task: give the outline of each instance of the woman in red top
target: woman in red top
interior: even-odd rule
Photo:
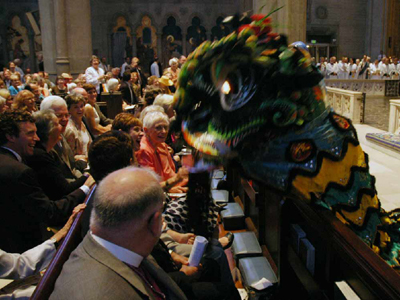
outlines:
[[[169,117],[164,113],[156,111],[157,112],[151,112],[146,115],[143,121],[145,136],[142,138],[141,143],[140,150],[136,152],[136,156],[138,163],[142,166],[150,168],[162,178],[161,186],[167,191],[174,193],[186,192],[188,188],[184,187],[187,183],[188,177],[188,172],[185,167],[181,167],[177,172],[167,145],[165,141],[167,137],[169,128]]]

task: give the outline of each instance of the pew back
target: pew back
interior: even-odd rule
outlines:
[[[62,242],[42,278],[38,284],[31,298],[31,299],[36,300],[43,300],[49,298],[54,288],[55,283],[57,279],[61,272],[63,265],[68,259],[70,255],[80,243],[82,241],[81,230],[81,223],[83,211],[78,214],[71,227],[67,235]],[[86,205],[90,201],[94,194],[95,188],[97,186],[94,186],[89,193],[86,198],[84,202]]]

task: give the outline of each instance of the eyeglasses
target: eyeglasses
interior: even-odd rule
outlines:
[[[97,91],[95,90],[91,90],[86,93],[90,94],[97,94]]]

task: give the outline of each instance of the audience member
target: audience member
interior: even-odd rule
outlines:
[[[134,150],[137,151],[140,149],[140,143],[143,136],[144,135],[143,130],[143,126],[142,122],[133,115],[129,113],[119,113],[115,118],[112,125],[112,130],[120,130],[130,135],[133,141],[134,145]]]
[[[16,95],[22,90],[21,83],[19,77],[15,74],[14,74],[10,76],[11,84],[8,89],[9,89],[11,96],[15,96]]]
[[[19,285],[5,286],[2,290],[5,294],[1,293],[0,299],[28,299],[32,296],[37,284],[41,278],[40,272],[46,269],[55,255],[57,250],[56,247],[67,234],[77,214],[85,208],[85,204],[80,204],[76,207],[75,207],[72,214],[63,228],[50,238],[41,244],[20,254],[14,253],[7,253],[0,249],[0,264],[2,267],[0,270],[0,278],[5,279],[12,279],[16,280],[21,279],[26,279],[25,281],[21,281]]]
[[[55,85],[52,89],[52,94],[55,95],[62,96],[62,97],[66,95],[67,93],[67,89],[65,85],[65,81],[63,77],[62,76],[58,76],[56,80],[56,87]]]
[[[96,56],[92,56],[92,58],[90,61],[91,66],[87,68],[85,72],[86,82],[95,86],[95,88],[98,95],[101,91],[100,87],[101,85],[107,78],[103,69],[99,67],[99,60]]]
[[[187,184],[188,172],[185,167],[180,168],[176,174],[175,171],[175,165],[173,161],[167,145],[165,143],[169,128],[169,118],[165,113],[159,112],[150,112],[145,116],[143,121],[145,136],[142,138],[140,150],[136,153],[136,157],[140,165],[151,169],[161,177],[161,185],[166,191],[175,192],[186,192],[188,188],[182,187]]]
[[[168,275],[158,266],[150,255],[161,234],[163,201],[165,196],[153,174],[146,170],[130,167],[112,173],[102,180],[96,190],[95,200],[90,225],[90,231],[65,264],[56,284],[50,299],[141,299],[186,299],[185,295]]]
[[[39,139],[36,133],[35,119],[27,112],[19,111],[13,111],[0,114],[0,189],[2,193],[2,201],[0,201],[0,249],[9,252],[21,253],[39,244],[45,240],[46,226],[60,225],[65,222],[75,206],[81,203],[89,191],[87,187],[79,189],[57,201],[52,201],[44,194],[39,185],[34,171],[25,164],[24,160],[33,154],[34,148]]]
[[[122,95],[123,101],[124,101],[126,105],[131,105],[136,104],[138,103],[138,99],[133,89],[131,77],[131,72],[127,71],[123,74],[122,78],[122,82],[120,86],[120,90]]]
[[[100,110],[97,105],[96,109],[97,93],[95,86],[91,84],[85,84],[83,87],[86,91],[88,95],[87,103],[85,106],[84,115],[86,119],[89,131],[91,132],[94,137],[95,137],[110,130],[111,128],[111,124],[112,120],[108,121],[103,114],[98,114]],[[101,124],[101,115],[102,115],[104,119],[106,119],[103,123],[105,122],[109,124],[104,125]]]
[[[91,143],[92,139],[88,130],[85,125],[82,121],[84,112],[85,100],[84,96],[72,94],[66,97],[66,101],[70,115],[70,118],[65,131],[64,135],[70,147],[74,154],[75,160],[82,160],[87,161],[88,155],[88,150]]]
[[[13,99],[8,89],[0,89],[0,96],[4,98],[6,100],[6,104],[5,104],[7,108],[6,110],[10,110],[12,108],[13,100]]]
[[[22,90],[14,97],[12,107],[13,110],[23,110],[27,111],[31,113],[37,110],[35,99],[35,95],[31,92],[27,90]]]
[[[87,164],[83,161],[75,161],[74,154],[69,145],[64,135],[70,116],[68,110],[65,100],[58,96],[50,96],[45,98],[42,102],[40,106],[40,110],[46,110],[50,109],[54,111],[59,121],[59,123],[62,127],[62,139],[55,145],[54,149],[62,163],[63,176],[69,180],[75,180],[82,176],[82,171],[86,168]]]
[[[53,200],[58,199],[70,193],[85,184],[90,187],[90,185],[94,180],[88,176],[82,176],[74,180],[68,180],[63,174],[63,163],[59,158],[57,154],[53,149],[57,143],[61,140],[61,133],[63,129],[57,117],[52,110],[42,110],[34,114],[36,122],[37,134],[40,140],[40,141],[36,143],[33,154],[27,158],[27,165],[35,171],[40,185],[42,189],[49,198]]]

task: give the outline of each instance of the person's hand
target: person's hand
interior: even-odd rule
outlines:
[[[201,275],[199,273],[199,269],[198,267],[194,267],[185,265],[182,265],[181,269],[179,270],[184,273],[188,276],[197,276]]]
[[[85,185],[90,188],[95,184],[95,182],[94,178],[90,175],[87,179],[84,184]]]
[[[179,180],[180,181],[184,180],[182,179],[187,179],[189,174],[189,172],[187,168],[183,166],[178,170],[177,177]]]
[[[185,234],[181,234],[181,238],[179,242],[180,243],[184,244],[188,244],[192,245],[194,244],[195,236],[193,233],[187,233]]]
[[[175,263],[179,265],[178,266],[188,265],[189,263],[189,261],[187,257],[180,255],[174,252],[172,252],[171,255],[172,258]]]
[[[73,213],[70,218],[73,218],[74,219],[79,212],[84,210],[86,208],[86,204],[82,204],[84,203],[78,205],[73,209]]]
[[[187,187],[175,186],[173,187],[167,192],[172,193],[187,193],[188,189]]]
[[[63,228],[58,231],[52,238],[56,239],[57,241],[58,242],[62,240],[67,234],[73,223],[78,213],[86,208],[86,204],[79,204],[73,209],[73,213],[72,214]]]

